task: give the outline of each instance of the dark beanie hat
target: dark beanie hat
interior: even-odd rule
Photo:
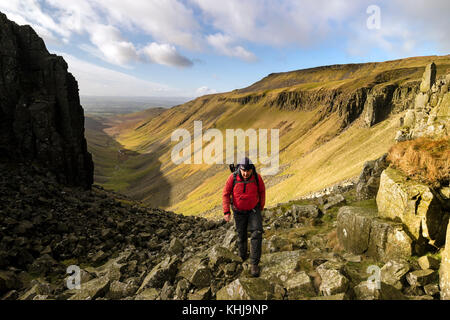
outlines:
[[[253,169],[254,167],[253,163],[251,161],[247,156],[239,161],[239,167],[245,170]]]

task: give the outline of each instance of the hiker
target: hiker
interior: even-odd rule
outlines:
[[[251,231],[251,249],[250,253],[251,271],[252,276],[258,277],[260,270],[258,265],[260,261],[262,245],[262,236],[263,230],[261,213],[264,208],[265,202],[265,185],[260,175],[256,173],[255,166],[247,156],[240,161],[235,171],[233,169],[235,165],[230,165],[230,169],[234,171],[229,177],[223,190],[223,203],[224,221],[230,222],[230,195],[232,199],[231,206],[233,210],[236,229],[238,236],[238,242],[239,254],[244,262],[247,258],[247,240],[248,236],[247,232]]]

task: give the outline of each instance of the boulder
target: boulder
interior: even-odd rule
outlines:
[[[94,279],[85,283],[81,284],[81,290],[73,289],[69,291],[75,293],[75,294],[70,297],[69,300],[93,300],[97,298],[105,295],[108,291],[111,281],[107,276],[102,277]]]
[[[322,213],[318,207],[314,205],[299,205],[295,204],[293,205],[292,205],[290,210],[291,210],[292,215],[297,219],[301,217],[306,218],[312,218],[314,219],[322,217]]]
[[[372,221],[372,225],[368,251],[367,252],[368,255],[373,257],[378,260],[384,262],[394,259],[407,259],[413,254],[412,240],[406,232],[402,224],[384,220],[377,218]]]
[[[302,271],[296,273],[290,277],[285,283],[285,287],[287,290],[289,300],[297,300],[302,298],[315,296],[316,294],[315,290],[310,278],[306,272]]]
[[[212,273],[208,266],[203,263],[201,257],[194,256],[183,263],[180,267],[176,278],[183,278],[187,280],[197,288],[203,288],[209,286],[212,278]]]
[[[183,251],[184,247],[184,246],[180,240],[178,238],[174,237],[171,241],[169,245],[168,251],[172,254],[179,254]]]
[[[438,295],[440,291],[439,290],[439,285],[437,284],[428,284],[424,286],[424,290],[426,294],[430,296],[434,296]]]
[[[353,262],[358,263],[362,261],[362,259],[361,255],[356,255],[349,253],[344,253],[342,256],[345,260],[349,262]]]
[[[319,296],[310,298],[310,300],[317,300],[324,301],[337,300],[335,301],[344,300],[348,300],[348,297],[346,293],[341,293],[337,294],[329,296]]]
[[[216,300],[268,300],[273,298],[274,292],[274,288],[270,281],[262,278],[250,278],[240,277],[226,286],[219,290],[216,294]]]
[[[266,243],[266,246],[263,245],[263,249],[267,249],[263,251],[266,251],[270,253],[282,251],[287,251],[285,250],[291,251],[293,248],[291,243],[286,239],[280,237],[275,234],[275,235],[271,236]]]
[[[135,280],[134,281],[133,279],[126,282],[115,281],[111,282],[108,295],[110,299],[121,299],[132,295],[137,291],[138,287]]]
[[[38,258],[33,262],[29,268],[29,272],[36,274],[45,275],[51,272],[56,270],[59,266],[59,263],[55,260],[48,254],[44,254]]]
[[[342,204],[345,204],[346,200],[345,199],[341,194],[336,194],[338,195],[331,196],[327,198],[327,202],[323,207],[325,211]]]
[[[406,297],[402,293],[402,292],[394,287],[387,284],[383,282],[380,283],[380,287],[379,289],[372,285],[366,281],[360,282],[360,284],[353,288],[355,294],[356,300],[406,300]]]
[[[170,283],[169,281],[166,281],[163,286],[160,293],[160,299],[163,300],[167,300],[172,299],[175,290],[174,288]]]
[[[91,260],[94,264],[97,264],[103,261],[104,260],[108,257],[108,254],[101,250],[92,255]]]
[[[446,242],[445,247],[442,253],[442,258],[439,273],[439,278],[441,293],[441,299],[446,300],[450,300],[450,222],[447,230]]]
[[[159,294],[158,290],[154,288],[147,288],[143,290],[140,293],[135,296],[135,300],[155,300],[158,298]]]
[[[299,250],[293,251],[287,251],[271,253],[262,255],[260,263],[261,268],[261,272],[260,277],[281,285],[284,286],[285,281],[291,276],[296,273],[297,264],[300,258],[303,254],[303,251]]]
[[[181,279],[177,284],[175,290],[175,295],[174,299],[182,300],[186,298],[187,293],[190,287],[190,285],[189,281],[185,279]]]
[[[209,262],[209,266],[212,270],[216,268],[221,264],[233,262],[241,263],[243,261],[240,257],[229,250],[223,247],[216,245],[210,249],[208,254]]]
[[[144,279],[140,287],[137,292],[139,294],[145,289],[149,287],[156,288],[161,288],[166,280],[172,281],[174,280],[178,270],[178,266],[180,262],[179,258],[175,256],[168,256],[162,261],[153,268],[150,272]]]
[[[325,296],[330,296],[341,293],[345,293],[349,286],[349,280],[341,273],[343,269],[343,265],[339,263],[334,263],[329,261],[325,263],[320,265],[315,269],[319,274],[321,278],[321,282],[319,288],[320,293]]]
[[[381,269],[381,281],[399,290],[403,289],[403,284],[405,280],[406,274],[410,271],[410,266],[408,262],[404,260],[389,260]]]
[[[233,252],[237,249],[237,234],[236,232],[233,227],[233,229],[229,229],[226,233],[221,246]]]
[[[429,269],[438,270],[440,265],[440,261],[430,256],[423,256],[419,258],[418,261],[419,264],[423,271],[424,270]]]
[[[210,299],[211,295],[211,289],[210,287],[206,287],[206,288],[201,289],[188,294],[188,300],[205,300]]]
[[[445,232],[449,216],[448,213],[443,212],[441,203],[432,191],[430,187],[422,183],[411,180],[398,170],[389,168],[383,171],[380,181],[380,188],[376,199],[380,217],[402,222],[405,226],[408,233],[412,236],[412,240],[417,241],[418,245],[425,241],[436,246],[440,246],[444,243],[445,237]]]
[[[52,294],[54,290],[52,285],[51,285],[43,279],[41,278],[36,278],[38,279],[34,279],[30,282],[31,288],[24,293],[24,294],[17,299],[22,300],[31,300],[43,298],[43,299],[47,299],[49,295],[51,295]]]
[[[436,271],[429,269],[425,270],[418,270],[411,272],[407,274],[406,278],[409,284],[414,287],[417,286],[424,286],[438,279],[438,275]]]
[[[120,279],[122,274],[127,267],[125,263],[121,263],[126,261],[127,257],[131,254],[128,252],[123,252],[116,258],[112,258],[102,265],[96,268],[90,267],[85,268],[85,272],[96,275],[96,277],[101,277],[106,276],[112,281]],[[83,270],[82,272],[82,278],[83,276]]]
[[[381,261],[386,261],[397,258],[406,258],[412,255],[412,241],[403,229],[401,224],[388,221],[383,219],[377,218],[377,212],[375,209],[345,206],[339,209],[337,220],[337,235],[340,243],[344,249],[354,254],[361,254],[365,253]]]
[[[372,209],[372,210],[355,207],[350,207],[347,206],[340,208],[337,217],[337,233],[339,241],[345,250],[355,254],[361,254],[366,252],[369,246],[370,234],[371,227],[373,218],[377,215],[376,210]]]

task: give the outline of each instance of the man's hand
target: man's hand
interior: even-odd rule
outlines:
[[[225,213],[224,216],[224,220],[227,222],[231,221],[230,220],[231,215],[229,211],[228,213]]]

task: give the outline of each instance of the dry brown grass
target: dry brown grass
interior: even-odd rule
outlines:
[[[410,177],[436,187],[449,182],[450,174],[450,140],[448,136],[444,138],[436,140],[429,138],[420,138],[413,140],[401,142],[394,145],[389,151],[388,159],[394,167],[400,170]]]

